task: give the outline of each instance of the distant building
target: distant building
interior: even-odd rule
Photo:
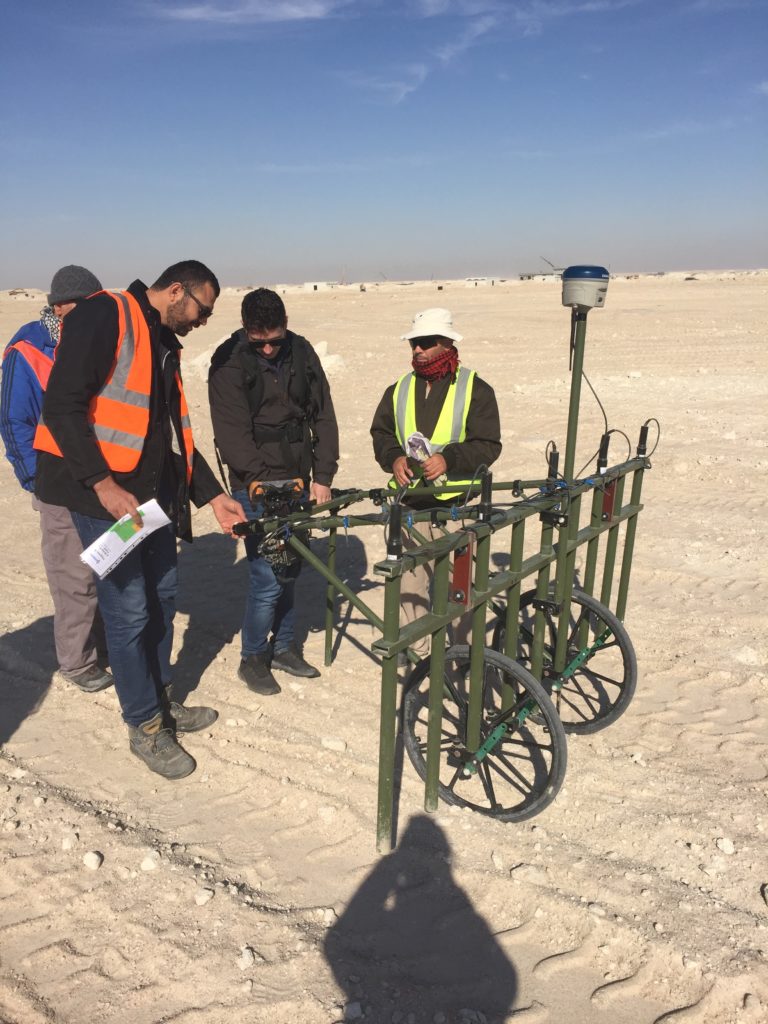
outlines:
[[[540,272],[526,272],[519,274],[519,279],[522,281],[530,280],[541,281],[561,280],[561,271],[554,271]]]
[[[338,282],[334,281],[325,281],[321,282],[305,282],[303,286],[304,290],[312,292],[323,291],[329,290],[338,286]]]

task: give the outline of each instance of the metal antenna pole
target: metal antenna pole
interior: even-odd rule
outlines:
[[[587,314],[588,310],[583,307],[573,307],[572,312],[572,371],[566,447],[564,465],[564,479],[570,484],[573,480],[580,401],[585,344]]]
[[[568,426],[564,468],[564,476],[567,483],[571,484],[573,480],[585,342],[587,313],[590,309],[604,306],[609,278],[609,272],[602,266],[580,265],[566,268],[562,275],[563,286],[562,303],[571,308],[571,349],[572,371]]]

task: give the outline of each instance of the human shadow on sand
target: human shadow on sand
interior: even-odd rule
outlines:
[[[7,742],[17,730],[26,718],[34,714],[39,710],[50,687],[57,665],[53,634],[53,616],[38,619],[18,630],[4,634],[0,639],[0,744]]]
[[[179,554],[179,583],[177,595],[177,612],[189,616],[173,669],[174,699],[182,701],[197,687],[200,679],[222,649],[232,641],[241,628],[247,585],[247,563],[244,558],[238,559],[242,552],[235,539],[227,535],[213,532],[196,537],[192,544],[182,543]]]
[[[359,888],[325,940],[324,953],[346,1000],[340,1019],[363,1019],[369,1024],[390,1024],[392,1020],[412,1021],[416,1024],[485,1022],[492,1024],[503,1021],[515,1002],[518,986],[517,973],[488,925],[451,874],[451,849],[441,829],[428,817],[420,814],[410,821],[398,848],[380,861]]]
[[[182,544],[179,557],[179,585],[177,597],[177,612],[188,615],[188,619],[173,670],[174,698],[182,701],[196,688],[201,677],[223,648],[237,637],[241,629],[248,587],[248,563],[237,541],[223,534],[209,533],[196,538],[191,545]],[[327,581],[308,564],[304,564],[295,585],[296,637],[298,643],[303,645],[309,632],[324,631]],[[366,579],[368,563],[365,549],[359,538],[352,536],[337,540],[336,574],[356,593],[375,586]],[[352,606],[344,599],[337,599],[335,619],[334,656],[351,620]],[[327,536],[310,540],[310,548],[323,562],[327,562],[328,552]]]
[[[305,564],[296,584],[297,638],[303,644],[309,632],[320,632],[324,630],[327,602],[327,580],[310,566]],[[368,560],[366,549],[361,539],[353,534],[341,534],[337,535],[335,573],[355,594],[361,594],[365,601],[365,591],[374,589],[381,584],[367,578]],[[346,598],[337,593],[334,614],[334,639],[332,652],[334,659],[342,639],[350,639],[354,643],[348,632],[350,624],[368,621],[352,605]],[[329,537],[321,536],[311,539],[310,546],[312,552],[327,565]],[[365,653],[370,653],[366,647],[358,645]]]

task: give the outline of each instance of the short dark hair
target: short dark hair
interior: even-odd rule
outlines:
[[[246,330],[260,332],[273,330],[284,326],[287,321],[286,309],[282,300],[274,291],[266,288],[259,288],[250,292],[244,297],[241,308],[242,321]]]
[[[159,291],[168,288],[175,283],[179,283],[189,288],[206,284],[211,284],[217,299],[220,293],[220,286],[216,277],[210,269],[202,263],[196,260],[185,260],[168,267],[158,278],[151,287]]]

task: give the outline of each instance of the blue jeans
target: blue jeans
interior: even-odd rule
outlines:
[[[244,540],[249,567],[249,583],[242,629],[242,659],[257,654],[265,654],[269,649],[270,632],[273,638],[275,651],[283,651],[294,643],[295,630],[294,587],[301,568],[301,562],[281,570],[279,580],[270,565],[257,552],[259,537],[249,533]],[[233,497],[241,504],[249,521],[260,518],[264,507],[259,504],[252,506],[246,490],[233,491]]]
[[[129,553],[108,575],[96,583],[98,602],[104,625],[111,669],[124,720],[127,724],[136,726],[148,721],[160,711],[160,691],[172,681],[170,663],[177,588],[177,552],[174,532],[170,524],[154,532]],[[72,512],[72,519],[85,548],[109,528],[109,521]]]

